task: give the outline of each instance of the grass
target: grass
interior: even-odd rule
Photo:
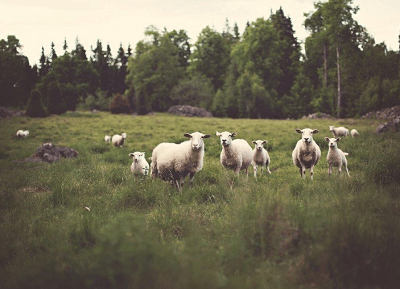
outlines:
[[[247,120],[188,118],[163,114],[144,116],[113,115],[101,112],[97,114],[78,112],[41,119],[21,117],[0,120],[0,283],[2,288],[313,288],[397,288],[400,280],[398,261],[400,254],[400,153],[400,137],[399,133],[373,134],[378,120]],[[179,193],[168,183],[143,177],[133,177],[130,170],[129,152],[144,151],[149,158],[153,149],[160,141],[180,142],[185,140],[182,133],[195,131],[212,134],[205,142],[206,150],[203,170],[197,174],[193,186],[187,186]],[[255,180],[251,171],[248,181],[242,172],[239,178],[219,164],[220,144],[215,134],[216,130],[236,132],[247,141],[266,139],[271,161],[271,176],[265,173]],[[294,128],[317,128],[321,132],[314,137],[322,151],[322,159],[314,171],[314,181],[301,178],[291,159],[291,153],[300,136]],[[338,176],[337,171],[329,178],[325,159],[328,147],[323,138],[330,135],[328,125],[356,128],[360,133],[359,139],[345,138],[338,145],[348,153],[350,177]],[[14,162],[30,156],[43,141],[76,149],[80,157],[50,164],[40,163]],[[125,146],[117,149],[104,142],[104,135],[126,132],[128,136]],[[29,129],[30,135],[25,139],[16,139],[14,135],[18,129]]]

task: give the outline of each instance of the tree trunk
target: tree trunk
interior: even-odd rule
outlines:
[[[324,45],[324,82],[323,84],[326,89],[327,83],[327,47],[325,43]]]
[[[338,88],[337,105],[337,118],[340,118],[341,114],[341,81],[340,64],[340,47],[338,43],[336,47],[337,57],[337,70],[338,84]]]

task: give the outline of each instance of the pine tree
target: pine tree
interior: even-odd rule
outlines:
[[[33,89],[30,94],[30,97],[28,101],[28,107],[27,105],[26,115],[32,117],[46,117],[48,114],[46,109],[42,101],[42,95],[38,89]]]
[[[51,45],[51,55],[50,53],[51,57],[51,60],[52,62],[58,57],[54,48],[55,46],[54,42],[52,42]]]

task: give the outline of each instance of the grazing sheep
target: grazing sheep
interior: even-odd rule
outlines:
[[[220,142],[222,146],[222,150],[220,156],[220,161],[223,166],[227,169],[233,169],[236,174],[239,175],[240,170],[245,170],[246,176],[248,178],[248,168],[252,161],[253,157],[253,153],[252,149],[246,140],[238,139],[232,140],[232,137],[236,137],[236,132],[231,133],[226,131],[221,133],[220,134],[217,130],[216,135],[220,137]]]
[[[164,180],[172,181],[179,192],[185,178],[189,175],[190,181],[192,184],[195,174],[201,170],[203,166],[204,150],[204,139],[210,137],[210,135],[197,132],[190,134],[185,132],[184,136],[190,138],[190,140],[178,144],[172,143],[161,143],[154,148],[151,158],[152,161],[151,166],[151,172],[153,179],[159,177]]]
[[[354,138],[359,136],[359,134],[357,130],[356,129],[352,129],[351,132],[351,136]]]
[[[332,175],[332,166],[338,167],[338,171],[340,175],[342,170],[341,168],[343,164],[344,167],[349,177],[350,177],[348,170],[347,163],[346,155],[348,155],[349,154],[342,151],[342,150],[337,147],[337,144],[340,140],[340,138],[331,138],[325,137],[325,141],[329,143],[329,148],[327,156],[327,161],[329,166],[328,171],[328,175]]]
[[[302,130],[296,128],[296,132],[297,132],[302,134],[302,138],[297,143],[294,150],[293,149],[292,156],[293,162],[300,170],[301,177],[305,178],[306,169],[310,169],[310,175],[311,181],[313,178],[313,171],[314,167],[318,162],[321,156],[321,151],[318,145],[313,139],[313,134],[320,132],[316,129],[312,129],[306,128]]]
[[[262,174],[264,166],[266,167],[268,173],[271,174],[271,172],[269,169],[270,159],[269,155],[267,151],[263,146],[268,141],[264,140],[256,140],[258,141],[254,141],[251,143],[255,144],[255,148],[253,150],[253,155],[252,164],[254,171],[254,177],[257,178],[257,174],[258,166],[259,164],[261,167],[261,174]]]
[[[111,136],[107,135],[105,135],[104,139],[106,140],[104,141],[110,143],[111,141]]]
[[[126,137],[126,133],[122,133],[121,135],[113,135],[112,140],[113,145],[116,147],[122,147],[125,141]]]
[[[334,126],[329,126],[329,128],[335,138],[339,137],[340,136],[345,137],[349,135],[349,130],[347,128],[343,127],[339,127],[335,128]]]
[[[24,138],[28,136],[29,136],[29,132],[28,130],[24,131],[22,130],[18,130],[16,134],[16,137],[19,138]]]
[[[145,152],[135,152],[133,153],[129,153],[129,157],[131,157],[133,158],[133,162],[131,166],[131,172],[134,173],[139,174],[148,175],[149,171],[149,165],[145,158]]]

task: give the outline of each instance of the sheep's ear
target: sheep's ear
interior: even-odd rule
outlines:
[[[324,138],[326,142],[329,142],[329,138],[327,137]]]
[[[206,134],[201,137],[203,138],[210,138],[212,136],[208,134]]]
[[[320,133],[319,132],[319,130],[317,129],[315,129],[311,132],[314,134]]]
[[[252,141],[253,144],[256,144],[256,141]]]
[[[191,134],[187,133],[185,133],[184,136],[190,138],[192,137]]]
[[[221,132],[220,134],[217,130],[216,133],[216,135],[219,136],[221,135]]]
[[[143,157],[145,157],[145,152],[142,152]]]
[[[336,138],[336,142],[339,142],[340,140],[340,138]]]
[[[295,130],[297,133],[301,133],[303,132],[299,129],[295,129]]]
[[[129,157],[133,157],[135,155],[133,153],[129,153]]]
[[[235,137],[237,134],[238,133],[234,132],[231,134],[231,137]]]
[[[267,140],[264,140],[263,143],[264,144],[268,142]]]

